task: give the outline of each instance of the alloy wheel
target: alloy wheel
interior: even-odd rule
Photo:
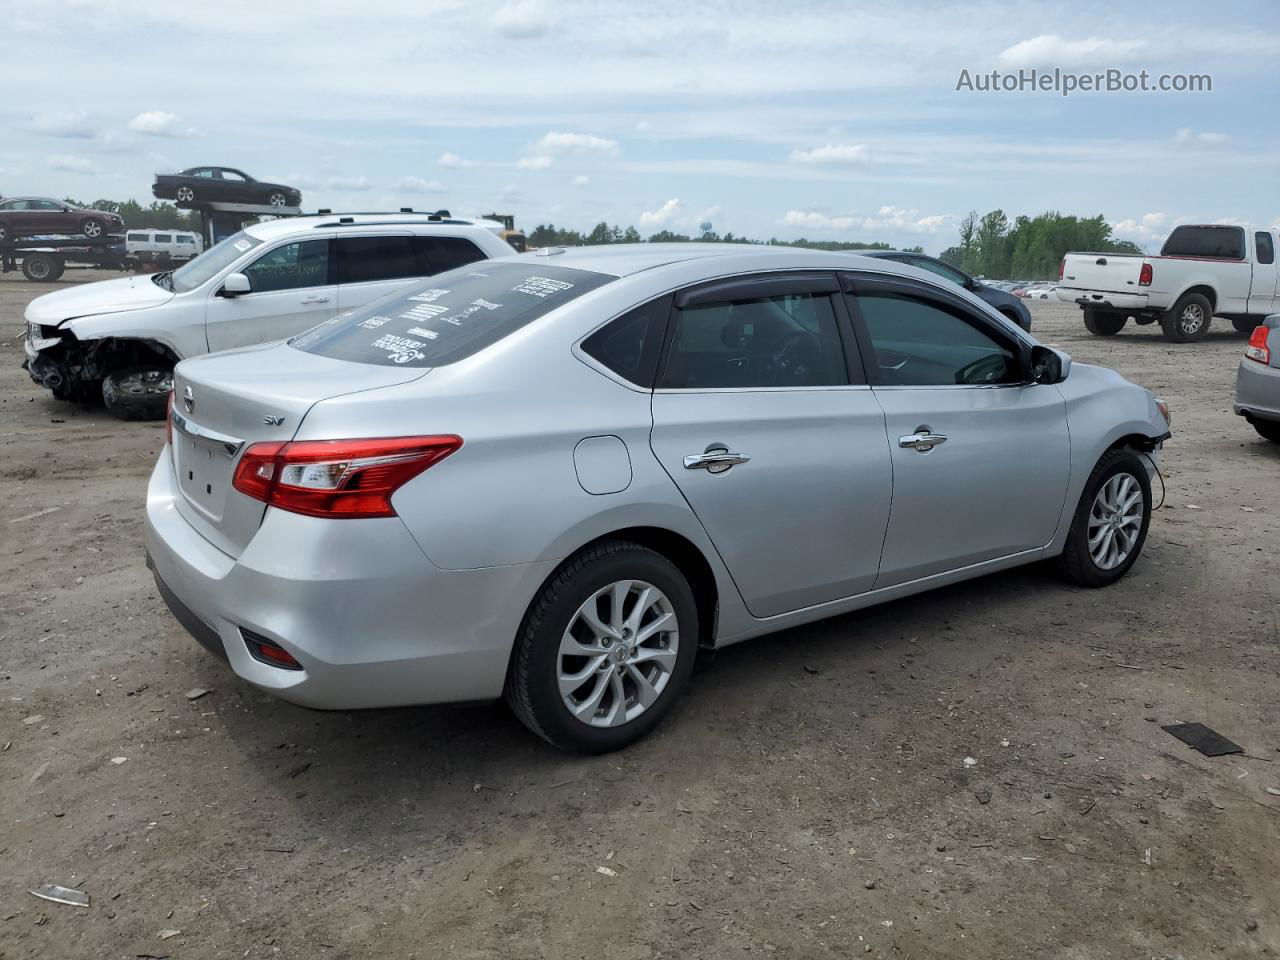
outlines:
[[[83,227],[83,232],[86,237],[93,238],[97,238],[102,234],[103,230],[102,224],[95,220],[90,220],[85,223]]]
[[[1091,508],[1088,525],[1088,550],[1093,561],[1101,570],[1112,570],[1123,564],[1129,557],[1139,537],[1144,517],[1145,505],[1142,487],[1134,476],[1126,472],[1120,472],[1110,477],[1097,492]]]
[[[170,393],[173,388],[173,379],[172,372],[161,370],[144,370],[131,373],[117,379],[116,386],[120,394],[136,397],[149,396]]]
[[[602,727],[618,726],[639,717],[657,701],[670,680],[677,661],[680,628],[671,600],[657,586],[638,580],[616,581],[596,591],[579,607],[563,634],[557,658],[559,692],[570,714],[584,724]]]
[[[1184,335],[1195,335],[1205,323],[1204,312],[1199,304],[1191,303],[1184,308],[1179,318],[1179,326]]]
[[[191,187],[182,186],[177,189],[176,194],[176,200],[183,202],[191,202],[194,198],[194,192]]]
[[[283,208],[286,204],[286,198],[282,193],[274,192],[269,195],[268,201],[270,205],[277,208]]]

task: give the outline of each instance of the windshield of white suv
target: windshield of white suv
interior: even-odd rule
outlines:
[[[331,358],[371,364],[429,367],[452,363],[472,355],[558,307],[617,278],[610,275],[526,261],[518,263],[480,262],[451,270],[315,327],[288,342],[297,349]]]
[[[262,242],[243,231],[223,240],[172,273],[171,278],[171,289],[178,293],[188,292],[197,288]]]

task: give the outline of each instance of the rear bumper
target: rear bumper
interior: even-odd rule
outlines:
[[[1103,309],[1111,309],[1137,311],[1153,309],[1149,304],[1148,295],[1059,287],[1056,291],[1057,298],[1064,302],[1073,302],[1082,307],[1095,307]]]
[[[1237,415],[1255,418],[1280,421],[1280,370],[1249,359],[1242,359],[1238,368],[1235,401],[1232,408]]]
[[[205,647],[221,655],[239,677],[284,699],[314,708],[342,709],[494,699],[502,693],[511,646],[529,601],[556,562],[446,572],[431,564],[398,518],[371,520],[321,520],[269,509],[255,538],[237,559],[225,554],[200,535],[178,511],[169,451],[164,449],[148,487],[145,538],[148,557],[162,596],[181,624]],[[241,633],[242,628],[277,642],[303,666],[301,670],[283,670],[252,657]]]

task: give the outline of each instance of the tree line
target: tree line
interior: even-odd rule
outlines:
[[[586,233],[571,229],[557,227],[553,224],[540,224],[527,234],[528,243],[533,247],[594,245],[620,243],[709,242],[801,247],[831,251],[850,250],[887,250],[896,249],[893,245],[882,242],[800,240],[790,241],[777,239],[757,240],[727,232],[722,235],[714,231],[707,231],[694,236],[664,229],[645,237],[633,226],[622,227],[602,221]],[[921,247],[903,248],[913,252],[924,252]]]
[[[1102,215],[1089,218],[1062,215],[1054,210],[1033,217],[1017,216],[1011,225],[1003,210],[996,209],[980,217],[972,210],[959,224],[960,243],[941,252],[939,258],[969,273],[993,279],[1052,279],[1057,277],[1061,259],[1068,251],[1142,254],[1142,249],[1132,242],[1114,239],[1111,227]]]

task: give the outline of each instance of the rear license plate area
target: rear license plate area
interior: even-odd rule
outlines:
[[[212,519],[220,519],[230,485],[232,461],[230,457],[220,445],[205,443],[184,435],[177,435],[175,439],[177,458],[176,466],[180,490],[188,501]]]

